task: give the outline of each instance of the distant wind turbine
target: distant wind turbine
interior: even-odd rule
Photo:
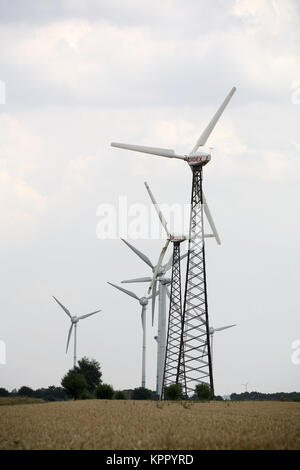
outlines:
[[[229,325],[217,328],[210,327],[209,329],[210,337],[210,343],[211,357],[212,362],[213,360],[213,341],[215,332],[222,331],[226,329],[232,328],[232,327],[236,326],[236,324],[233,324]],[[203,355],[207,354],[207,348],[205,348]]]
[[[127,295],[132,297],[138,301],[142,307],[141,318],[143,334],[142,351],[142,387],[144,387],[145,389],[146,383],[146,311],[149,300],[153,297],[151,295],[147,296],[139,297],[133,292],[118,286],[110,282],[107,283],[109,284]]]
[[[71,325],[69,330],[66,349],[66,353],[67,353],[73,327],[74,325],[74,368],[75,368],[77,361],[76,354],[77,356],[77,325],[79,321],[97,313],[98,313],[102,310],[99,310],[94,312],[79,316],[72,316],[70,312],[57,298],[53,296],[54,300],[56,301],[69,317],[71,321]]]

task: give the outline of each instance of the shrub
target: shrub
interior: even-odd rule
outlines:
[[[23,386],[18,390],[18,394],[19,396],[32,397],[34,396],[34,390],[29,387],[25,386]]]
[[[165,388],[165,399],[170,400],[179,400],[181,396],[182,392],[180,385],[176,384],[171,384],[171,385]]]
[[[152,395],[152,391],[146,388],[142,387],[137,387],[139,388],[135,388],[132,393],[132,399],[135,400],[147,400],[151,399]]]
[[[114,390],[112,386],[108,384],[100,384],[96,387],[95,394],[97,399],[112,399],[114,395]]]
[[[75,372],[79,373],[83,375],[87,383],[87,389],[90,394],[93,394],[97,386],[101,383],[101,379],[102,373],[100,369],[100,364],[94,359],[88,359],[87,357],[83,357],[82,359],[78,361],[78,366],[74,367]]]
[[[65,391],[68,396],[75,399],[75,400],[80,398],[87,389],[87,383],[83,375],[80,374],[76,372],[73,371],[75,370],[70,370],[63,378],[61,382],[62,385]]]
[[[224,401],[223,397],[221,396],[215,396],[214,399],[216,401]]]
[[[195,388],[195,392],[199,400],[211,400],[213,397],[212,391],[210,386],[209,385],[204,383],[199,383],[201,384],[197,384]]]
[[[120,390],[119,391],[115,391],[114,398],[114,399],[121,400],[126,400],[127,398],[127,397],[124,391]]]

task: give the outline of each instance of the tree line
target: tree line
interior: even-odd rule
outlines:
[[[62,401],[70,399],[90,399],[94,398],[101,399],[109,399],[158,400],[157,393],[143,387],[138,387],[132,390],[114,390],[113,386],[102,382],[102,372],[99,362],[94,359],[90,359],[84,357],[78,361],[78,365],[68,371],[63,377],[61,381],[61,386],[59,387],[53,385],[46,388],[41,388],[34,390],[27,386],[23,386],[18,390],[14,389],[11,393],[5,389],[0,387],[0,397],[17,397],[17,396],[42,399],[46,401]],[[183,395],[181,387],[177,384],[172,384],[164,390],[166,399],[172,400],[189,399]],[[193,398],[203,400],[208,400],[212,399],[212,394],[209,385],[205,384],[198,384],[195,388],[195,394]],[[216,399],[222,399],[222,397],[213,397]]]
[[[254,391],[250,392],[246,392],[238,394],[234,393],[230,394],[230,399],[233,401],[256,400],[259,401],[300,401],[300,392],[292,392],[286,393],[288,392],[266,393],[262,393]]]

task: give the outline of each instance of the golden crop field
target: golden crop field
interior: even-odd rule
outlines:
[[[221,402],[199,403],[175,402],[86,400],[0,407],[0,449],[106,449],[110,450],[137,449],[163,450],[222,449],[300,449],[300,403],[286,402]]]

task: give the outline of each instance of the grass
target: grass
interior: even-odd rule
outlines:
[[[213,402],[207,403],[165,402],[118,400],[86,400],[14,406],[2,406],[0,412],[0,449],[131,449],[185,450],[200,449],[300,449],[300,403],[286,402]]]
[[[0,397],[0,406],[4,406],[19,405],[29,404],[44,403],[44,401],[43,399],[24,397]]]

